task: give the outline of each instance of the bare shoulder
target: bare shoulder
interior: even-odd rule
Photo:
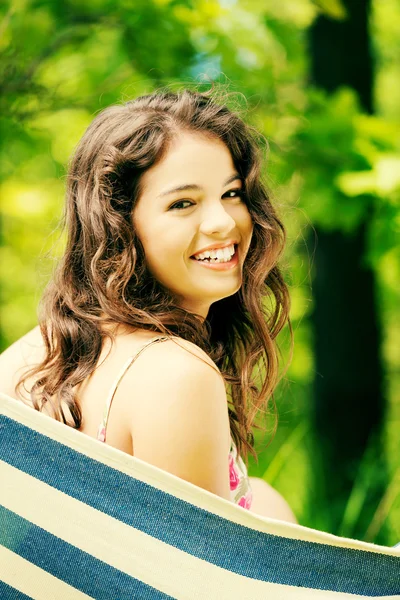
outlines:
[[[121,390],[121,399],[126,409],[126,420],[129,424],[135,457],[143,460],[221,496],[230,499],[228,459],[230,444],[230,428],[225,386],[222,375],[207,354],[197,346],[180,338],[153,344],[144,351],[133,364]]]
[[[198,364],[201,362],[206,364],[218,373],[219,373],[219,369],[206,352],[194,343],[177,336],[169,336],[169,338],[163,342],[155,345],[153,350],[154,356],[161,357],[169,364],[179,361],[189,364]]]
[[[162,342],[152,344],[143,351],[129,370],[126,378],[125,389],[129,388],[132,383],[137,391],[156,392],[162,389],[164,393],[162,395],[164,405],[166,404],[167,390],[175,391],[173,395],[176,400],[179,390],[190,389],[190,395],[193,399],[196,394],[211,387],[218,391],[226,402],[225,384],[219,369],[205,351],[195,344],[182,338],[172,336]]]

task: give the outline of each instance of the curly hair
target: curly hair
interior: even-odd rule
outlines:
[[[16,392],[33,375],[39,376],[29,392],[34,409],[41,411],[46,403],[50,404],[56,419],[78,430],[82,425],[82,413],[74,388],[94,371],[100,355],[104,338],[115,339],[113,334],[104,330],[103,324],[119,324],[183,338],[194,343],[206,352],[215,363],[226,382],[231,433],[246,463],[249,450],[257,461],[252,430],[257,414],[272,401],[275,409],[273,392],[279,379],[279,350],[275,338],[287,322],[292,333],[289,315],[290,302],[288,290],[277,263],[285,245],[285,229],[277,215],[261,177],[262,158],[257,131],[244,122],[238,113],[215,101],[211,91],[203,93],[186,89],[175,92],[164,89],[105,109],[97,115],[85,132],[70,163],[62,225],[67,235],[65,250],[39,304],[39,323],[45,346],[45,359],[17,381]],[[179,306],[173,295],[152,276],[147,267],[143,247],[132,224],[132,214],[139,197],[142,174],[162,159],[174,138],[181,131],[198,132],[222,140],[229,150],[236,168],[244,183],[245,200],[253,222],[253,235],[243,268],[242,287],[234,294],[212,304],[205,320]],[[257,386],[256,370],[261,381]]]

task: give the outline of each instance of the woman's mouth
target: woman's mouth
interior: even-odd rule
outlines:
[[[195,258],[195,255],[189,258],[202,266],[216,270],[229,270],[235,267],[238,263],[238,246],[236,243],[234,246],[234,253],[229,259],[220,257],[221,258],[213,258],[209,257],[201,259]]]

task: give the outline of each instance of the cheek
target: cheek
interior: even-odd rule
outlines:
[[[241,225],[240,226],[242,235],[244,239],[245,243],[245,250],[246,256],[250,247],[252,238],[253,237],[254,223],[251,216],[249,212],[246,207],[246,213],[242,215]]]
[[[155,233],[146,239],[143,244],[145,252],[145,258],[148,266],[153,275],[161,282],[166,283],[178,276],[184,266],[184,262],[183,255],[187,248],[181,248],[176,236],[171,236],[161,232]]]
[[[146,252],[146,256],[151,257],[152,260],[158,262],[165,262],[172,261],[176,262],[176,259],[183,254],[186,249],[186,247],[181,244],[179,238],[175,235],[166,234],[166,232],[154,232],[153,235],[146,240],[144,246]]]
[[[251,237],[253,231],[254,225],[251,215],[247,207],[243,207],[243,209],[238,219],[241,228],[243,233]]]

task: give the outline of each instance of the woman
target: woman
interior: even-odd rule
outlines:
[[[68,177],[64,223],[67,233],[67,247],[53,278],[42,297],[38,327],[5,351],[0,358],[1,390],[49,416],[261,515],[297,522],[285,500],[263,480],[247,477],[247,451],[256,456],[251,430],[255,416],[269,400],[277,381],[278,364],[275,337],[288,319],[289,296],[276,263],[284,244],[284,232],[260,180],[260,161],[255,134],[237,115],[212,100],[210,96],[185,90],[179,93],[159,92],[102,111],[87,129],[72,159]],[[263,377],[258,388],[253,373],[261,358]]]

